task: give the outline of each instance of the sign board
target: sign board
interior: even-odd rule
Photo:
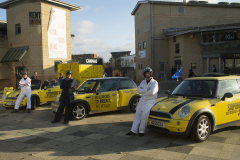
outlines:
[[[41,12],[29,12],[29,23],[30,27],[39,26],[41,26]]]
[[[66,29],[66,11],[52,7],[50,13],[50,15],[48,27],[48,44],[49,58],[67,58],[67,54]]]
[[[103,63],[102,58],[78,58],[78,63],[81,64],[98,65],[102,65]]]
[[[142,50],[144,51],[139,51],[139,58],[145,58],[146,56],[146,50]]]

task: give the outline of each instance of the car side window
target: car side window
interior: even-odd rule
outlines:
[[[219,81],[218,88],[218,98],[224,97],[223,96],[224,94],[228,92],[232,93],[233,95],[238,94],[240,93],[239,84],[238,86],[237,80],[221,80],[223,81]]]
[[[99,85],[100,85],[99,89],[98,90],[99,93],[103,92],[112,91],[117,91],[118,87],[118,84],[119,80],[106,80],[104,81],[100,81]]]
[[[120,82],[120,86],[119,84],[120,88],[118,89],[131,89],[136,88],[136,85],[130,80],[121,80]]]

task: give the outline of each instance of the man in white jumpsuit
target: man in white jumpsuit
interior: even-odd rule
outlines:
[[[27,78],[27,73],[25,70],[23,73],[23,78],[20,80],[19,85],[21,88],[21,92],[18,97],[13,111],[10,113],[17,113],[19,109],[20,103],[21,105],[22,100],[26,95],[27,97],[27,107],[28,113],[30,113],[31,107],[31,80],[28,76]]]
[[[147,122],[150,111],[151,107],[152,108],[156,101],[158,89],[158,82],[152,78],[152,69],[148,67],[144,69],[143,73],[146,79],[142,81],[137,90],[142,96],[137,106],[135,116],[133,120],[133,124],[130,132],[125,135],[135,135],[139,133],[140,138],[141,137],[144,136],[146,125],[147,127]]]

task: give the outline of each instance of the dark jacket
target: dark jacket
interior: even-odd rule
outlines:
[[[193,77],[195,77],[195,73],[194,72],[190,72],[192,73],[189,73],[188,78]]]
[[[59,82],[60,82],[65,78],[62,76],[60,77],[59,78]]]
[[[60,102],[63,101],[67,102],[72,103],[74,99],[74,91],[75,81],[72,77],[71,79],[67,80],[67,78],[66,78],[62,80],[60,87],[62,90],[61,96],[60,98]]]
[[[32,76],[31,78],[32,80],[37,79],[37,76]]]

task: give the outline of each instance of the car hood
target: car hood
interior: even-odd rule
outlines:
[[[21,91],[22,90],[16,90],[14,91],[9,93],[8,91],[7,98],[17,98],[19,95]]]
[[[217,101],[213,99],[207,99],[187,98],[179,97],[175,98],[171,98],[165,97],[166,98],[161,98],[157,99],[155,104],[152,108],[151,111],[165,112],[168,113],[174,117],[172,118],[178,118],[178,113],[180,109],[184,106],[189,106],[190,108],[190,113],[193,112],[193,113],[197,110],[201,108],[205,108],[209,107]]]

